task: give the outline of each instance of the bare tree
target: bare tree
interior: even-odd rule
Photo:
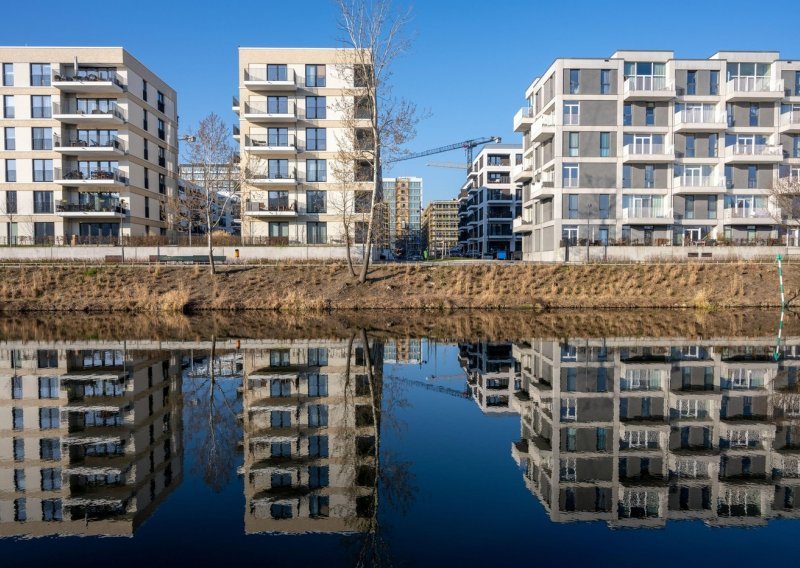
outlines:
[[[779,178],[773,185],[769,192],[770,199],[772,203],[770,210],[771,216],[786,237],[785,244],[789,246],[793,236],[794,246],[800,245],[800,234],[797,233],[800,229],[800,178],[788,176]]]
[[[8,246],[19,244],[21,239],[19,236],[20,223],[23,223],[24,231],[32,235],[33,226],[31,216],[27,215],[18,215],[17,191],[7,190],[4,195],[2,200],[0,200],[0,215],[4,216],[7,224],[7,232],[5,236]],[[17,235],[12,235],[11,227],[15,222],[17,225]]]
[[[212,232],[219,224],[222,217],[218,212],[228,207],[241,186],[239,177],[234,174],[236,168],[234,148],[229,141],[230,133],[226,124],[218,115],[212,113],[201,120],[196,130],[190,132],[183,138],[187,143],[184,155],[184,161],[192,166],[194,178],[201,187],[200,198],[196,204],[194,199],[185,201],[184,206],[198,206],[199,210],[187,212],[191,219],[196,215],[204,219],[207,240],[208,256],[211,274],[216,274],[213,252]]]
[[[409,43],[404,31],[410,17],[410,11],[400,12],[395,11],[390,0],[336,0],[340,14],[339,29],[343,36],[342,42],[346,50],[342,51],[339,72],[354,89],[340,97],[345,108],[340,109],[342,116],[351,117],[358,127],[343,129],[345,147],[360,152],[365,159],[353,163],[355,181],[363,179],[360,169],[371,169],[372,199],[359,282],[364,283],[367,278],[374,239],[374,229],[377,222],[378,204],[382,202],[382,164],[400,153],[404,144],[414,138],[419,117],[415,103],[393,96],[391,85],[391,65],[397,57],[408,49]]]
[[[192,183],[179,186],[178,195],[169,196],[164,205],[167,214],[173,229],[180,233],[186,233],[188,237],[188,245],[192,247],[192,239],[194,232],[205,224],[205,210],[208,202],[205,191],[200,187]]]

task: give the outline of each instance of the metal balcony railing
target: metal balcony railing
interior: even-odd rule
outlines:
[[[53,136],[54,147],[61,148],[101,148],[116,149],[124,152],[128,150],[124,141],[115,136],[101,137],[80,137],[76,134],[72,133],[63,138],[55,133]]]
[[[250,135],[245,136],[245,146],[253,147],[285,148],[290,149],[296,147],[295,140],[295,136],[292,134],[288,134],[284,136],[270,136],[266,135],[262,136],[258,135],[254,136]]]
[[[286,83],[296,84],[296,78],[294,70],[287,68],[280,68],[274,69],[265,68],[261,69],[244,69],[244,81]]]
[[[76,101],[67,101],[62,103],[56,102],[52,103],[52,111],[53,115],[72,115],[95,116],[111,115],[126,122],[127,118],[124,110],[114,105],[105,108],[99,107],[91,107],[87,105],[78,105]]]
[[[246,212],[280,212],[297,213],[298,209],[297,200],[285,200],[281,201],[257,202],[253,201],[246,203]]]
[[[285,104],[253,103],[245,103],[245,114],[265,115],[296,116],[296,104],[292,101],[286,101],[288,102]]]
[[[87,168],[67,165],[63,168],[54,168],[54,179],[76,181],[115,181],[127,184],[129,179],[116,168],[105,169],[103,168]]]
[[[623,156],[656,156],[669,155],[673,153],[673,146],[660,143],[652,143],[646,142],[644,143],[635,143],[625,145],[623,149]]]
[[[119,200],[100,200],[94,203],[73,203],[62,201],[56,202],[56,212],[83,212],[106,213],[112,213],[125,214],[126,210],[121,204]]]
[[[53,82],[74,82],[87,83],[106,82],[111,83],[119,87],[120,89],[125,90],[126,86],[121,76],[114,70],[109,70],[91,69],[83,70],[79,68],[77,72],[73,71],[61,73],[53,70],[52,77]]]

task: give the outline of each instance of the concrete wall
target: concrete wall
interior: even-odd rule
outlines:
[[[589,257],[591,261],[596,262],[605,260],[612,261],[626,261],[633,262],[646,261],[725,260],[767,258],[774,259],[777,254],[788,256],[795,256],[800,255],[800,248],[793,247],[761,246],[736,247],[730,246],[688,247],[674,246],[589,246]],[[582,262],[586,261],[587,246],[578,246],[570,247],[569,256],[571,262]],[[565,248],[561,247],[551,259],[543,258],[541,260],[564,261]],[[698,257],[690,257],[689,253],[698,253]],[[702,254],[712,255],[704,258]]]

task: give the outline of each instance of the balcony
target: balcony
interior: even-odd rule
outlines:
[[[675,194],[713,194],[725,191],[727,186],[725,177],[707,176],[683,176],[674,178],[673,189]]]
[[[522,217],[518,217],[513,220],[512,227],[513,232],[516,233],[527,234],[532,232],[532,221],[523,219]]]
[[[783,149],[782,145],[753,144],[747,143],[738,143],[726,147],[725,154],[726,161],[737,163],[776,163],[783,161]]]
[[[723,210],[723,222],[730,223],[742,222],[745,224],[770,224],[777,222],[781,219],[781,212],[780,208],[765,208],[743,207],[741,208],[727,208]]]
[[[672,212],[671,208],[657,208],[646,206],[634,207],[623,208],[623,220],[628,221],[636,221],[640,224],[663,224],[671,221],[672,217]]]
[[[778,100],[783,98],[784,94],[784,84],[783,80],[779,80],[775,81],[768,77],[741,76],[739,77],[734,77],[727,82],[727,86],[726,97],[728,101],[739,100]]]
[[[126,154],[127,150],[126,143],[115,136],[111,136],[91,139],[87,138],[78,138],[76,133],[71,133],[63,138],[58,135],[53,134],[53,147],[55,151],[67,155],[101,157],[117,157]]]
[[[285,171],[273,172],[262,172],[248,171],[246,174],[246,182],[249,184],[259,186],[290,185],[296,185],[298,180],[296,174],[290,173]]]
[[[623,161],[628,162],[645,162],[649,163],[658,162],[669,162],[675,160],[674,147],[670,145],[651,143],[650,142],[642,143],[626,144],[623,149]]]
[[[232,136],[234,140],[239,141],[240,139],[240,127],[236,125],[233,125],[232,130]]]
[[[557,122],[554,114],[547,115],[544,115],[533,123],[530,132],[530,138],[532,142],[540,142],[548,139],[554,136],[556,130]],[[569,115],[570,119],[570,124],[579,124],[579,117],[576,115]]]
[[[667,77],[641,76],[633,76],[625,79],[623,95],[626,100],[635,100],[639,99],[648,100],[670,100],[676,96],[675,86],[667,81]]]
[[[296,106],[293,101],[283,105],[269,105],[266,103],[253,104],[249,103],[245,103],[244,108],[244,118],[249,121],[254,122],[292,122],[297,120]]]
[[[233,96],[232,99],[232,111],[238,116],[240,112],[240,102],[238,97]]]
[[[523,163],[513,166],[511,174],[511,180],[514,182],[518,182],[531,181],[533,174],[533,162],[532,158],[528,157],[523,159]]]
[[[93,108],[83,105],[79,108],[76,101],[66,101],[61,103],[55,102],[52,105],[52,118],[61,122],[71,124],[112,125],[119,125],[125,123],[127,119],[125,111],[115,105],[111,105],[105,108]]]
[[[65,217],[104,217],[119,218],[124,217],[127,212],[118,199],[110,199],[106,200],[95,200],[94,202],[74,203],[63,201],[56,202],[56,212],[58,216]]]
[[[781,115],[780,126],[780,133],[800,133],[800,111],[796,112],[789,112]]]
[[[79,68],[77,73],[73,71],[62,73],[53,71],[52,76],[52,86],[64,92],[103,94],[121,94],[127,90],[122,78],[115,70],[83,70]]]
[[[298,213],[297,201],[279,201],[259,202],[251,201],[246,203],[246,211],[247,215],[255,217],[297,217]]]
[[[727,127],[728,121],[726,112],[720,112],[695,109],[684,109],[675,114],[674,130],[678,132],[689,132],[698,131],[702,132],[717,131],[724,131]]]
[[[294,70],[288,69],[284,72],[270,72],[266,69],[244,70],[244,84],[249,90],[260,91],[296,89],[296,79]]]
[[[514,132],[522,132],[529,129],[535,115],[535,108],[527,106],[521,108],[515,115],[513,120]]]
[[[245,149],[249,152],[255,154],[262,154],[275,153],[279,154],[296,153],[297,151],[295,136],[292,134],[282,137],[256,136],[245,135]]]
[[[62,168],[54,168],[54,183],[67,186],[83,186],[92,187],[97,186],[105,188],[110,187],[120,187],[128,185],[128,178],[116,168],[102,169],[89,169],[75,165],[66,165]]]

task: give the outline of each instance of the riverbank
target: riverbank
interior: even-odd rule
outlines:
[[[0,266],[0,312],[64,311],[95,312],[197,312],[211,310],[268,310],[288,312],[309,312],[329,310],[403,309],[571,309],[688,308],[713,309],[781,306],[776,264],[743,262],[731,263],[679,263],[595,265],[483,264],[444,265],[432,264],[380,265],[372,269],[369,282],[360,286],[342,264],[223,267],[214,278],[202,266]],[[800,287],[800,263],[784,266],[785,288],[790,299]]]

